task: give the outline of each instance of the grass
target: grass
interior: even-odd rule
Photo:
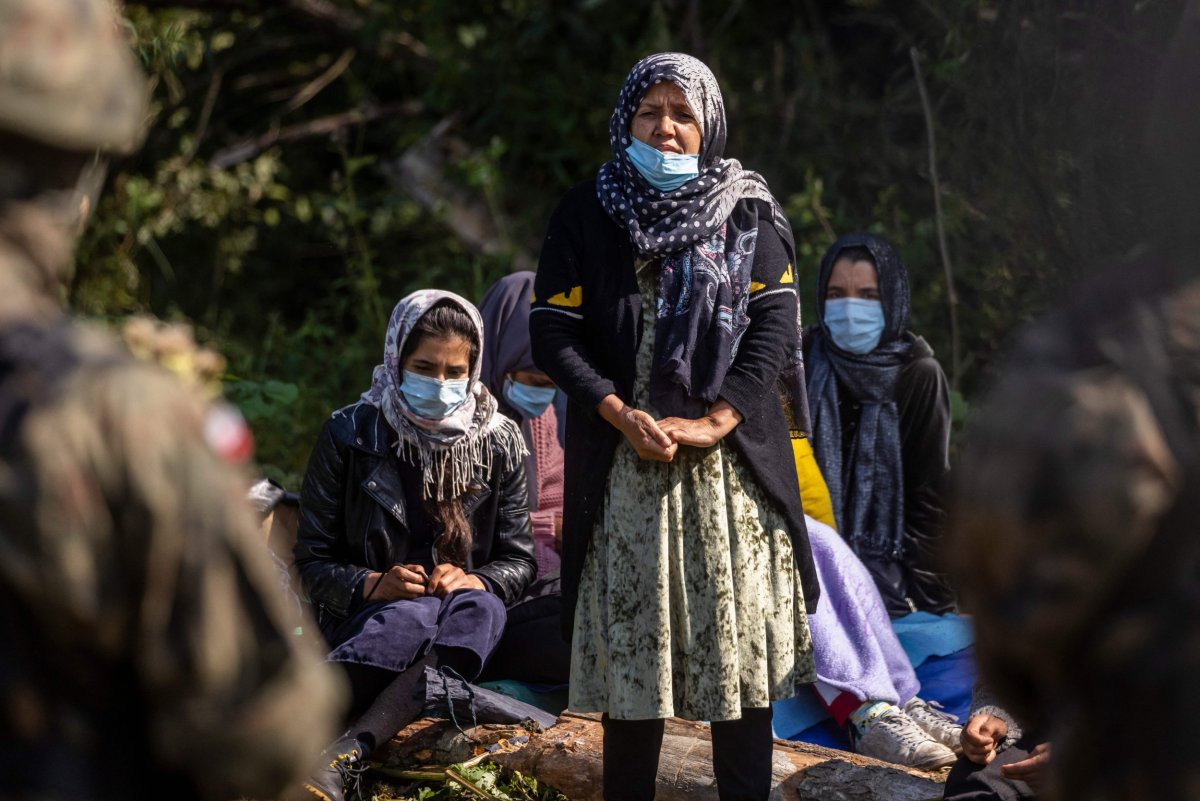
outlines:
[[[570,801],[557,790],[517,771],[507,771],[489,761],[475,763],[459,763],[439,772],[435,770],[390,773],[389,782],[377,781],[362,795],[363,801],[477,801],[491,799],[498,801]]]

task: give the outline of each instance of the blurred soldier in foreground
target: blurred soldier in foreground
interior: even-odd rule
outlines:
[[[961,471],[954,544],[959,583],[976,620],[981,673],[1016,718],[1046,734],[1055,743],[1044,794],[1058,799],[1200,799],[1200,684],[1200,429],[1200,148],[1200,4],[1192,0],[1163,65],[1150,127],[1150,152],[1163,168],[1153,184],[1160,202],[1150,246],[1098,280],[1078,289],[1068,305],[1028,331],[974,428]]]
[[[274,794],[310,768],[309,760],[333,734],[341,693],[323,661],[289,633],[277,585],[244,497],[244,478],[222,458],[238,451],[227,422],[214,426],[206,403],[162,369],[133,361],[114,339],[64,318],[60,307],[76,239],[102,176],[94,153],[133,149],[145,116],[145,81],[133,64],[106,0],[0,0],[0,799],[223,799]]]

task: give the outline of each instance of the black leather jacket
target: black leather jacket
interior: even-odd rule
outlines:
[[[310,601],[317,607],[319,618],[347,616],[359,604],[359,584],[370,571],[383,571],[403,560],[408,551],[404,490],[397,472],[396,435],[378,409],[362,402],[335,412],[326,423],[310,458],[301,494],[301,507],[295,563]],[[502,468],[502,459],[497,453],[490,476],[478,467],[463,505],[476,537],[465,570],[478,575],[508,605],[514,603],[536,575],[524,463],[505,473]]]

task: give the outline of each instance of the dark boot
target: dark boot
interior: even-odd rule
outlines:
[[[347,787],[360,795],[359,784],[366,769],[366,759],[376,748],[421,715],[425,702],[425,668],[438,665],[436,654],[430,653],[391,680],[350,727],[346,734],[323,752],[322,766],[302,785],[309,798],[324,801],[342,801]]]
[[[309,798],[321,801],[343,801],[345,792],[348,788],[361,797],[360,783],[362,774],[366,771],[366,759],[367,750],[363,744],[354,737],[347,735],[330,746],[322,755],[322,766],[303,783],[302,787]]]

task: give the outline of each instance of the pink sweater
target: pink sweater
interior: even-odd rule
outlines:
[[[563,488],[564,466],[563,450],[558,442],[557,433],[558,424],[555,408],[551,404],[540,417],[530,419],[526,422],[525,431],[531,453],[536,462],[537,485],[536,490],[537,510],[531,514],[532,528],[539,576],[560,568],[560,558],[554,532],[555,517],[561,517],[563,508]]]

